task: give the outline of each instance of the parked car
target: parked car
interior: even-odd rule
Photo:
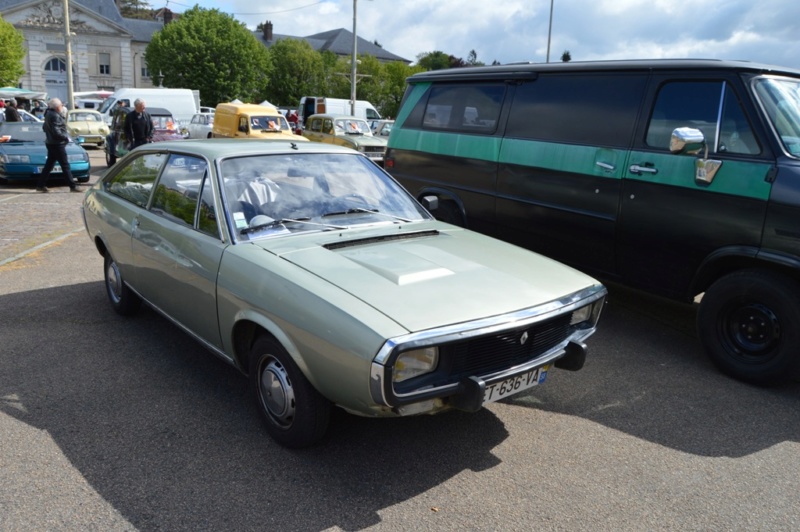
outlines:
[[[800,375],[800,215],[800,70],[748,62],[705,60],[641,60],[511,65],[429,71],[412,76],[389,142],[385,167],[417,198],[437,196],[436,218],[484,232],[567,263],[589,273],[691,304],[698,300],[697,335],[711,361],[726,374],[756,384],[770,384]]]
[[[43,122],[43,120],[35,115],[23,109],[17,108],[18,112],[23,122]],[[5,121],[5,108],[0,108],[0,112],[3,115],[1,121]]]
[[[118,157],[124,156],[129,150],[129,141],[125,137],[124,124],[127,116],[131,109],[124,107],[118,107],[113,114],[109,133],[106,139],[105,150],[107,167],[114,165]],[[154,127],[153,142],[160,142],[170,140],[182,140],[183,136],[179,131],[172,114],[166,109],[154,107],[147,107],[146,111],[151,117]]]
[[[212,131],[213,138],[246,138],[266,140],[290,140],[308,142],[303,138],[299,139],[295,136],[291,127],[286,119],[277,108],[265,104],[219,103],[216,109]]]
[[[212,112],[201,112],[194,115],[188,125],[186,126],[188,135],[187,138],[192,138],[196,139],[203,138],[212,138],[212,130],[215,114]]]
[[[272,437],[284,446],[301,447],[313,444],[325,434],[333,404],[364,416],[405,416],[457,409],[469,411],[542,383],[553,367],[580,370],[586,354],[585,340],[594,332],[606,292],[600,282],[543,256],[436,220],[376,164],[354,150],[311,142],[206,139],[148,144],[129,153],[87,192],[83,206],[84,225],[104,260],[105,289],[115,312],[132,315],[144,301],[174,322],[212,352],[249,376],[257,406]]]
[[[45,164],[47,156],[46,139],[41,122],[23,122],[0,122],[0,181],[37,180]],[[85,182],[89,181],[90,163],[89,156],[83,148],[74,142],[71,142],[65,147],[73,176],[78,182]],[[62,172],[61,167],[57,164],[50,175],[55,179]]]
[[[373,121],[371,128],[372,128],[373,135],[381,137],[387,137],[389,136],[395,120],[379,120],[377,121]]]
[[[109,128],[105,123],[102,116],[99,112],[88,109],[77,109],[68,111],[67,122],[67,128],[71,137],[75,139],[81,138],[80,145],[94,144],[101,148],[104,146],[106,137],[109,132]]]
[[[370,128],[366,120],[352,116],[317,114],[309,117],[306,129],[303,130],[302,135],[312,141],[344,146],[358,150],[377,163],[382,163],[387,145],[387,139],[373,136]]]

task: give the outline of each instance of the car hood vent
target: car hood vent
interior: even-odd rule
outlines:
[[[378,236],[332,243],[322,246],[329,250],[335,250],[350,247],[399,240],[406,240],[415,238],[437,236],[440,234],[438,230],[425,230],[416,232]]]

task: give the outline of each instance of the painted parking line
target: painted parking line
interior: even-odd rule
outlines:
[[[21,259],[27,255],[65,239],[85,230],[82,226],[48,241],[33,247],[5,260],[0,261],[0,267],[11,262]]]
[[[17,194],[11,196],[0,198],[0,202],[8,201],[8,200],[23,196],[23,194]]]

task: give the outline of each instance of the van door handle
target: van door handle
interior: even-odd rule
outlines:
[[[615,169],[615,165],[614,165],[600,161],[596,161],[596,166],[608,171],[614,171]]]
[[[641,175],[643,173],[658,174],[658,170],[655,168],[646,166],[642,166],[635,164],[629,167],[630,172],[637,175]]]

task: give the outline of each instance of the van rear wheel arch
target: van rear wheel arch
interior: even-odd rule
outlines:
[[[424,197],[435,196],[438,200],[438,207],[430,212],[437,220],[454,225],[465,228],[467,227],[467,222],[466,211],[462,203],[458,198],[450,192],[432,189],[426,189],[418,194],[418,199],[421,203]]]

